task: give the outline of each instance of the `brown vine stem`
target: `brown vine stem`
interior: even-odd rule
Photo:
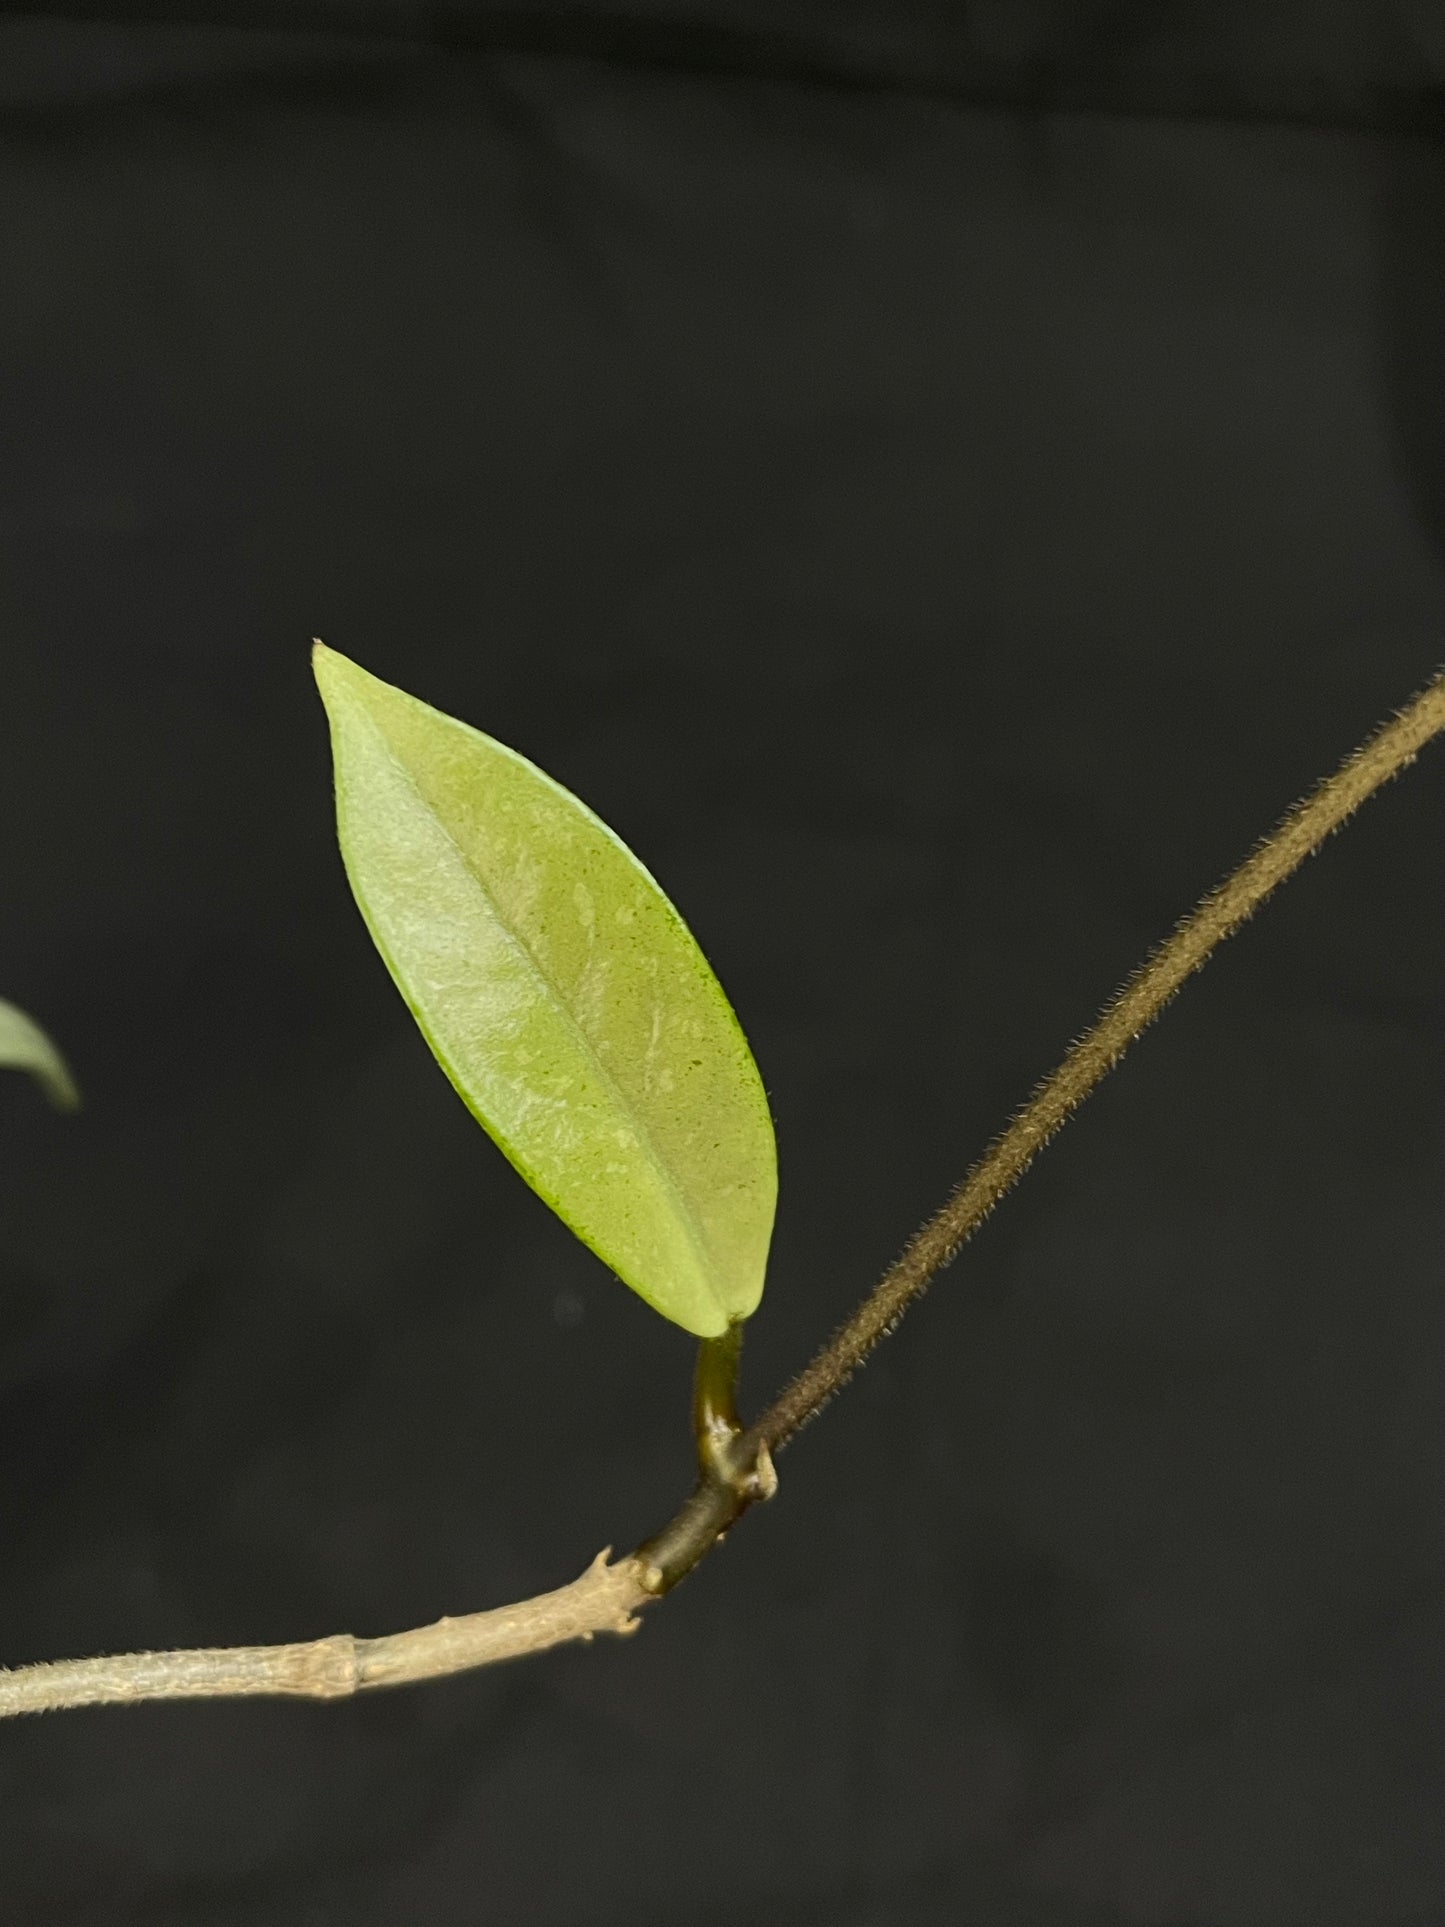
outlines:
[[[663,1530],[616,1564],[604,1553],[571,1585],[517,1604],[378,1639],[357,1640],[348,1634],[283,1646],[141,1654],[28,1666],[0,1674],[0,1715],[98,1703],[261,1694],[325,1698],[457,1672],[603,1632],[629,1632],[637,1609],[676,1584],[756,1500],[770,1497],[776,1485],[770,1455],[783,1447],[846,1381],[1027,1169],[1035,1156],[1196,969],[1369,795],[1413,761],[1420,748],[1445,726],[1445,671],[1287,815],[1234,873],[1202,901],[1135,973],[969,1172],[939,1212],[922,1227],[863,1303],[765,1412],[746,1430],[737,1430],[732,1401],[739,1334],[703,1343],[694,1402],[701,1471],[695,1491]]]
[[[861,1305],[739,1442],[779,1451],[839,1389],[1026,1171],[1034,1157],[1206,960],[1372,793],[1414,761],[1419,749],[1445,726],[1445,674],[1443,669],[1397,714],[1386,722],[1330,776],[1293,807],[1238,868],[1200,902],[1141,965],[968,1173],[940,1211],[923,1226]]]

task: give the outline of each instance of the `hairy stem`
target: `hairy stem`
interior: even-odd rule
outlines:
[[[603,1632],[630,1632],[636,1610],[675,1585],[755,1502],[777,1489],[771,1459],[844,1383],[1019,1178],[1039,1151],[1196,969],[1371,793],[1409,764],[1423,745],[1445,726],[1444,671],[1286,817],[1227,880],[1207,896],[1132,976],[844,1325],[754,1424],[740,1431],[733,1407],[740,1329],[702,1343],[693,1397],[701,1473],[696,1488],[670,1522],[629,1557],[610,1565],[604,1552],[573,1584],[518,1604],[379,1639],[357,1641],[347,1634],[298,1645],[135,1655],[38,1665],[0,1674],[0,1715],[105,1702],[263,1694],[325,1698],[452,1673]]]
[[[1442,670],[1406,707],[1380,727],[1342,766],[1293,807],[1245,861],[1192,911],[1141,965],[968,1173],[940,1210],[924,1225],[860,1306],[745,1434],[739,1445],[780,1450],[847,1380],[1029,1167],[1035,1156],[1173,997],[1187,978],[1381,785],[1412,763],[1420,748],[1445,726],[1445,675]]]

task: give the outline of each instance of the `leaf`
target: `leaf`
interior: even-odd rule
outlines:
[[[66,1064],[57,1049],[39,1026],[16,1006],[0,999],[0,1066],[28,1071],[36,1078],[54,1106],[64,1110],[76,1110],[80,1101],[79,1094]]]
[[[718,982],[681,918],[631,851],[586,806],[515,751],[389,685],[318,642],[313,665],[331,726],[341,849],[354,893],[377,946],[435,1055],[470,1109],[520,1173],[597,1255],[660,1313],[699,1336],[715,1336],[754,1310],[761,1295],[776,1198],[775,1144],[764,1090],[743,1034]]]

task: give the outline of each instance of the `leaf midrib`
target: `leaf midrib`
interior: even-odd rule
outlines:
[[[398,754],[383,727],[367,709],[367,718],[393,767],[398,771],[456,854],[473,885],[483,897],[499,929],[547,992],[603,1085],[636,1128],[653,1168],[661,1175],[664,1188],[677,1211],[704,1278],[725,1319],[731,1316],[712,1281],[714,1269],[701,1225],[668,1164],[659,1151],[647,1118],[639,1113],[602,1058],[558,986],[522,934],[514,928],[475,869],[469,855],[425,793],[408,764]]]

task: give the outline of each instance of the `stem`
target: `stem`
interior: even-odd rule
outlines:
[[[634,1559],[609,1564],[606,1550],[570,1585],[507,1607],[439,1621],[433,1625],[379,1638],[359,1640],[348,1634],[288,1645],[146,1653],[28,1666],[0,1674],[0,1717],[86,1705],[126,1703],[159,1699],[258,1696],[333,1699],[376,1688],[425,1680],[540,1651],[574,1639],[590,1640],[597,1632],[630,1633],[639,1623],[632,1615],[648,1598]]]
[[[743,1429],[736,1415],[735,1396],[743,1327],[740,1321],[731,1325],[721,1337],[700,1342],[694,1382],[694,1425],[700,1476],[693,1493],[665,1528],[637,1548],[633,1556],[642,1568],[642,1583],[650,1595],[660,1596],[676,1585],[725,1534],[752,1503],[773,1497],[778,1483],[766,1445],[755,1443],[742,1448]]]
[[[781,1449],[849,1378],[1027,1169],[1035,1156],[1208,956],[1375,790],[1410,764],[1422,746],[1445,726],[1445,674],[1442,670],[1405,708],[1378,729],[1344,764],[1290,811],[1237,870],[1205,898],[1131,977],[965,1177],[938,1213],[923,1226],[863,1303],[739,1441],[740,1448]]]
[[[1445,726],[1444,671],[1286,817],[1232,876],[1203,900],[1129,980],[832,1339],[751,1427],[740,1431],[733,1402],[742,1328],[701,1343],[694,1392],[694,1422],[701,1470],[696,1488],[671,1521],[629,1557],[609,1566],[605,1552],[569,1587],[503,1608],[380,1639],[357,1641],[347,1634],[300,1645],[135,1655],[32,1666],[0,1674],[0,1716],[66,1706],[157,1698],[277,1694],[325,1698],[451,1673],[606,1631],[625,1633],[636,1627],[635,1610],[676,1585],[752,1504],[777,1489],[771,1458],[838,1390],[1019,1178],[1042,1147],[1206,958],[1376,789],[1412,762],[1422,745]]]

